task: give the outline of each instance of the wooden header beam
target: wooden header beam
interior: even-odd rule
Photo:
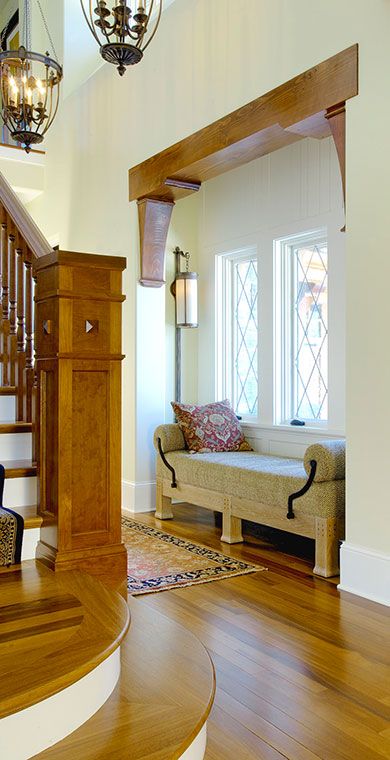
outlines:
[[[129,200],[145,200],[171,204],[199,189],[203,182],[301,139],[312,137],[320,139],[333,134],[338,152],[343,182],[345,187],[345,119],[341,114],[347,100],[358,94],[358,46],[354,45],[310,69],[264,95],[211,124],[129,170]],[[161,240],[161,228],[156,236],[151,226],[147,231],[141,227],[154,217],[140,213],[142,260],[151,256],[145,247],[146,241],[153,241],[153,260],[158,249],[163,262],[166,238]],[[150,279],[143,266],[144,285]],[[153,286],[164,284],[162,279]]]

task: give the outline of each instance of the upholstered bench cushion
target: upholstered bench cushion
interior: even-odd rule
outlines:
[[[240,452],[190,453],[184,450],[169,451],[167,446],[165,455],[169,463],[175,469],[177,481],[203,488],[220,492],[269,505],[286,511],[289,495],[300,490],[308,480],[303,461],[299,460],[264,455],[253,452]],[[324,482],[314,482],[309,491],[294,504],[296,514],[305,514],[326,518],[344,515],[345,489],[345,480],[331,480]],[[170,474],[159,456],[157,463],[159,477],[169,478]],[[172,439],[176,437],[175,444],[179,443],[179,436],[174,436],[172,428]]]

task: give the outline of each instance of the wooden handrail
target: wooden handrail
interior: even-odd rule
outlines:
[[[0,202],[7,213],[13,222],[17,230],[36,259],[53,252],[53,248],[46,239],[14,191],[0,171]]]

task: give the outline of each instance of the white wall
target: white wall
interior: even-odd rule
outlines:
[[[330,0],[321,3],[304,0],[178,0],[164,14],[160,29],[142,64],[120,80],[114,69],[105,65],[88,82],[64,102],[48,142],[48,190],[44,204],[37,201],[33,211],[47,235],[59,229],[62,247],[128,255],[131,271],[135,273],[138,251],[135,213],[127,204],[127,169],[151,155],[356,42],[360,45],[360,95],[347,104],[347,399],[348,471],[347,542],[388,556],[390,552],[390,521],[388,517],[388,477],[390,410],[389,302],[388,287],[390,276],[388,204],[390,100],[387,96],[390,78],[390,3],[386,0]],[[125,312],[129,334],[134,335],[134,286],[129,269],[127,286],[130,296]],[[128,365],[135,361],[134,340],[128,339]],[[150,336],[151,351],[157,349]]]
[[[330,314],[329,355],[331,392],[327,435],[341,436],[345,431],[345,234],[340,232],[345,220],[344,214],[340,171],[333,138],[322,140],[307,139],[282,149],[206,183],[201,191],[202,197],[199,218],[199,232],[200,314],[198,370],[200,403],[206,403],[217,397],[217,358],[215,352],[216,321],[215,304],[215,260],[217,255],[248,248],[256,249],[259,257],[259,323],[260,335],[259,366],[260,388],[259,424],[252,422],[244,427],[255,448],[265,453],[296,456],[303,455],[306,445],[321,438],[321,431],[308,431],[307,427],[301,429],[274,427],[273,411],[274,407],[274,352],[273,333],[274,311],[273,284],[273,242],[277,239],[322,228],[327,228],[329,255],[329,292]]]

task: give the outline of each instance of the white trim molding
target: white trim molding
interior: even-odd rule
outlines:
[[[138,513],[155,511],[156,497],[156,481],[134,482],[123,480],[122,483],[122,512],[125,514],[131,514],[133,515]]]
[[[386,606],[390,606],[390,555],[374,551],[344,542],[341,547],[341,568],[339,590],[348,592],[368,599]]]

